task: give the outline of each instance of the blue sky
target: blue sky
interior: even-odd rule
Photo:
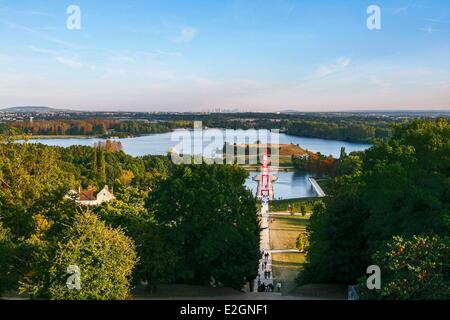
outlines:
[[[20,105],[43,105],[90,110],[183,111],[205,111],[213,108],[270,111],[293,109],[311,111],[370,109],[450,109],[450,3],[446,0],[401,1],[359,0],[337,1],[264,0],[176,1],[133,0],[129,1],[74,0],[68,1],[0,1],[0,107]],[[381,8],[381,30],[368,30],[366,9],[373,3]],[[68,5],[78,5],[81,10],[81,30],[67,30]]]

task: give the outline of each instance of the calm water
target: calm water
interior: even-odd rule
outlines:
[[[125,152],[133,156],[142,156],[147,154],[158,155],[166,155],[169,149],[174,148],[180,153],[193,154],[199,154],[198,150],[201,150],[202,142],[198,143],[194,146],[194,143],[185,145],[180,145],[181,137],[184,134],[189,136],[192,132],[173,131],[175,132],[148,135],[139,137],[119,139],[122,143]],[[331,155],[335,157],[339,157],[341,146],[345,147],[347,152],[362,150],[367,149],[370,145],[323,139],[297,137],[284,134],[279,134],[279,141],[272,142],[286,144],[296,144],[305,149],[315,152],[319,152],[325,155]],[[274,195],[276,199],[280,198],[284,199],[316,196],[308,180],[309,174],[290,172],[280,172],[275,174],[279,178],[274,184]],[[103,140],[96,138],[64,138],[62,139],[48,139],[30,140],[30,142],[39,142],[47,145],[67,147],[74,145],[79,145],[92,146],[94,143]],[[247,133],[243,130],[229,130],[232,134],[216,142],[218,146],[223,147],[224,141],[231,143],[253,143],[258,140],[271,142],[269,133],[268,138],[264,138],[267,130],[261,130],[262,136],[245,139]],[[213,140],[208,138],[215,133],[223,133],[225,130],[215,129],[217,131],[211,130],[204,130],[203,147],[208,146]],[[252,172],[246,182],[246,186],[256,194],[257,184],[251,178],[258,173]],[[192,141],[189,137],[186,141]]]
[[[311,175],[306,173],[288,172],[280,172],[276,173],[271,173],[278,178],[273,185],[274,191],[274,199],[286,199],[308,197],[313,197],[318,196],[312,188],[310,183],[308,179]],[[254,195],[256,195],[257,189],[257,182],[253,181],[253,177],[260,173],[255,172],[251,172],[245,183],[246,187],[250,189]]]
[[[183,147],[180,143],[182,134],[180,130],[175,132],[148,135],[138,137],[119,139],[122,143],[125,152],[133,156],[142,156],[147,154],[158,155],[165,155],[170,148],[175,148],[179,153],[192,154],[199,154],[194,150],[201,150],[201,146],[192,144],[190,149],[189,143]],[[339,157],[341,147],[344,146],[347,152],[362,150],[367,149],[371,145],[331,140],[299,137],[288,135],[282,133],[278,135],[279,137],[279,143],[287,144],[294,143],[305,149],[315,152],[319,152],[325,155],[331,155],[335,157]],[[91,146],[96,142],[102,140],[97,138],[66,138],[60,139],[48,139],[30,140],[30,142],[39,142],[47,145],[67,147],[74,145],[82,145]],[[222,146],[224,141],[232,143],[236,141],[239,143],[253,143],[258,140],[271,142],[270,137],[265,140],[264,135],[268,132],[265,130],[261,130],[262,136],[246,139],[246,131],[242,130],[230,130],[232,135],[225,137],[220,141],[215,141],[218,145]],[[210,144],[213,140],[208,137],[215,132],[212,130],[205,130],[203,142],[204,146]],[[214,129],[218,132],[224,132],[224,130]],[[185,134],[190,134],[190,132],[185,132]]]

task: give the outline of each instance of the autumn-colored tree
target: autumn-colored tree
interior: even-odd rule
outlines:
[[[129,186],[134,177],[133,171],[127,170],[118,178],[118,181],[124,186]]]
[[[296,246],[299,251],[303,253],[307,251],[309,246],[309,235],[307,231],[300,233],[296,240]]]

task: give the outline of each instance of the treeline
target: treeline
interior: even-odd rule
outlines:
[[[85,115],[81,116],[73,115],[74,120],[62,119],[56,116],[52,119],[36,119],[32,122],[26,121],[9,122],[2,126],[17,128],[20,133],[43,135],[115,135],[120,137],[128,135],[134,135],[167,132],[177,128],[192,128],[193,121],[201,121],[205,127],[212,128],[241,129],[278,129],[292,135],[308,137],[366,143],[374,139],[388,139],[392,131],[391,126],[402,121],[411,121],[400,117],[384,115],[374,116],[359,114],[330,113],[326,114],[314,113],[290,114],[266,113],[207,114],[134,114],[135,119],[125,120],[110,118],[111,115],[96,113],[95,118],[91,119],[92,115]]]
[[[338,173],[327,198],[315,206],[309,229],[309,248],[306,265],[299,277],[299,283],[326,283],[359,284],[359,293],[362,298],[401,299],[450,299],[450,121],[446,119],[433,120],[418,120],[394,128],[392,138],[387,142],[379,140],[367,151],[349,155],[342,155],[339,161]],[[371,291],[366,288],[366,270],[371,264],[381,267],[381,289]]]
[[[345,147],[341,147],[340,155],[338,159],[336,159],[331,156],[322,155],[321,152],[299,156],[295,155],[292,156],[292,163],[295,169],[316,174],[320,176],[324,175],[330,178],[337,177],[353,173],[361,166],[361,156],[363,155],[363,151],[354,151],[349,154],[347,154]]]
[[[279,129],[291,135],[306,137],[364,143],[368,143],[373,139],[388,139],[391,134],[391,126],[395,121],[389,121],[377,119],[367,119],[363,118],[335,116],[323,117],[304,117],[307,119],[299,119],[287,117],[279,119],[275,118],[263,119],[265,118],[245,119],[228,119],[224,117],[214,116],[210,118],[206,118],[204,123],[209,127],[215,127],[233,129]]]
[[[259,258],[259,228],[255,198],[243,185],[248,173],[236,166],[214,165],[175,166],[166,156],[132,157],[119,150],[111,151],[102,147],[73,146],[68,148],[46,146],[39,144],[15,143],[13,138],[9,137],[0,142],[0,296],[18,296],[45,299],[130,299],[132,285],[152,291],[161,283],[177,283],[224,286],[240,289],[246,282],[256,277]],[[93,208],[79,207],[65,196],[69,190],[81,185],[85,188],[99,189],[105,184],[113,186],[116,200]],[[76,278],[69,289],[67,283],[69,269]]]
[[[353,142],[367,143],[374,139],[388,139],[392,131],[391,126],[404,120],[397,117],[383,116],[372,116],[361,114],[353,114],[333,113],[321,114],[317,113],[291,114],[283,114],[263,113],[257,114],[253,113],[243,114],[214,114],[198,116],[197,120],[202,120],[205,125],[209,127],[213,127],[235,129],[280,129],[288,134],[305,137],[339,140]]]
[[[287,123],[287,133],[293,135],[306,137],[328,139],[355,142],[367,143],[374,139],[386,139],[390,138],[391,130],[388,123],[382,121],[372,122],[361,122],[348,119],[343,121],[336,119],[332,119],[330,120],[323,120],[317,121],[311,120],[295,121]]]
[[[123,121],[119,120],[103,119],[99,118],[97,119],[75,120],[45,120],[23,121],[14,121],[3,124],[3,130],[10,128],[15,128],[18,134],[47,135],[76,135],[105,136],[112,135],[122,137],[122,136],[146,134],[169,132],[180,127],[188,127],[191,125],[186,122],[154,122],[130,120]]]

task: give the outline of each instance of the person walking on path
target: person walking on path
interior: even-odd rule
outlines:
[[[281,282],[278,282],[276,286],[278,292],[282,291],[281,290],[282,285]]]

